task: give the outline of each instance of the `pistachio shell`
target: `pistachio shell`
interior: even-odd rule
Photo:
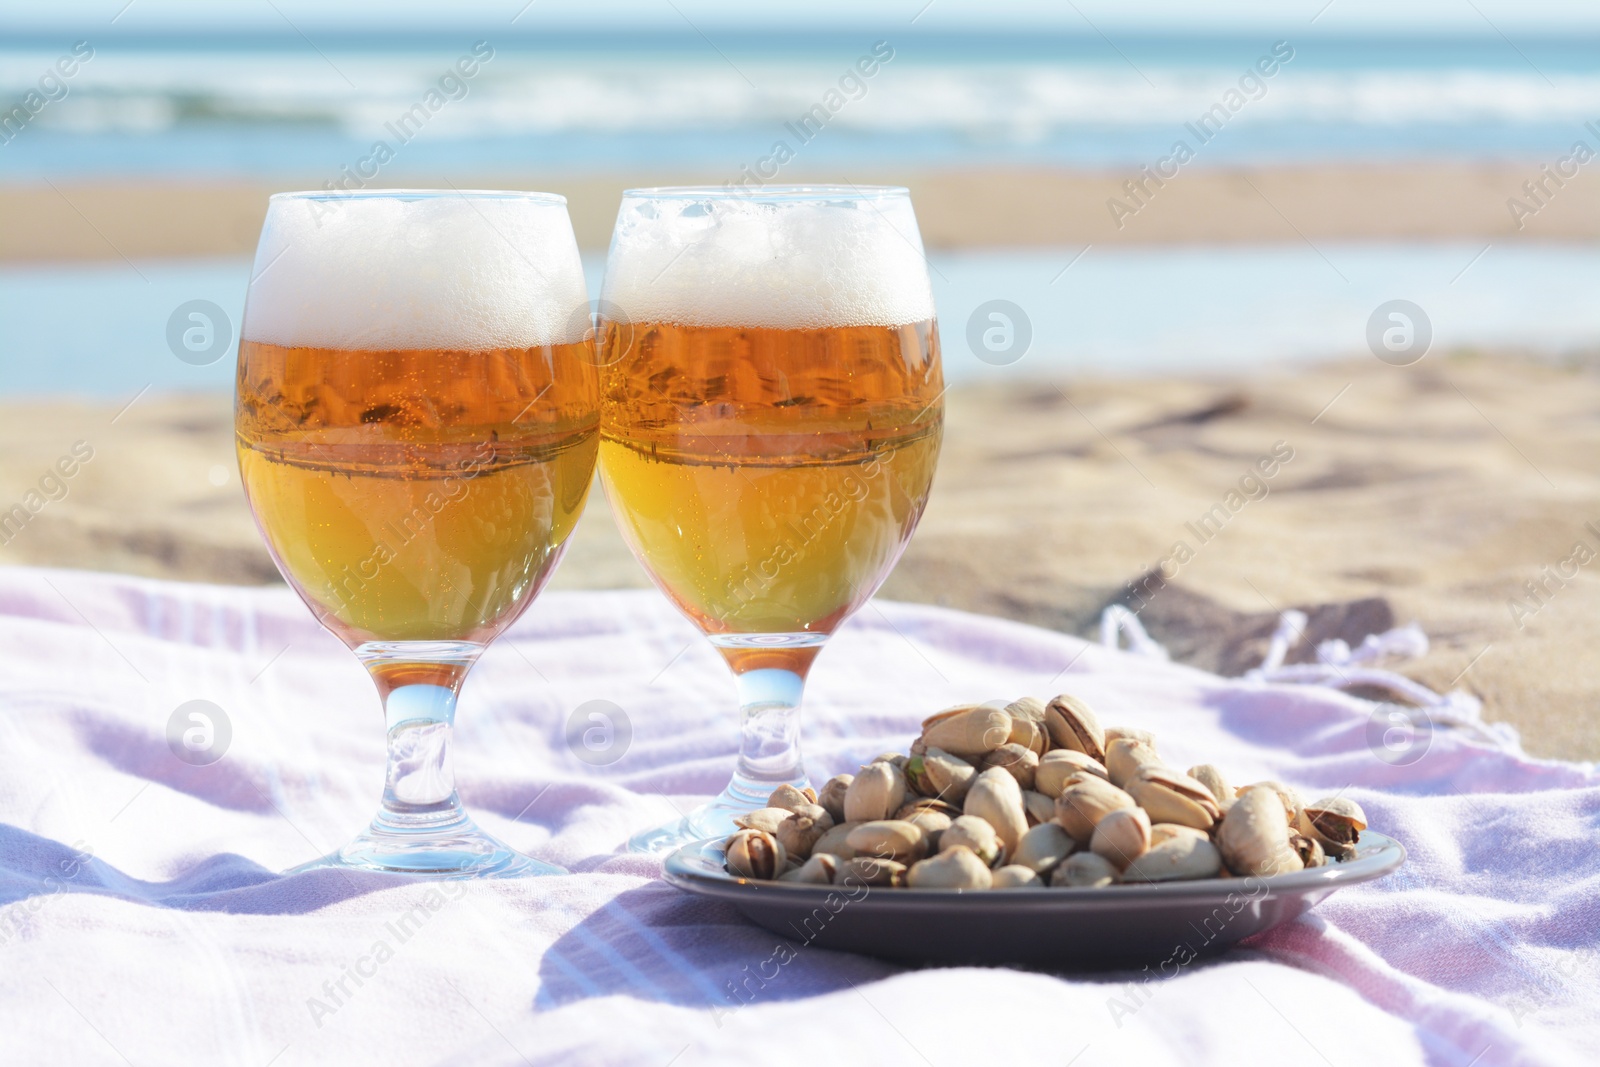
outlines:
[[[1112,726],[1105,729],[1105,743],[1108,747],[1113,740],[1123,739],[1141,741],[1153,749],[1157,748],[1154,734],[1147,730],[1137,728]]]
[[[924,720],[922,738],[928,749],[940,748],[953,755],[965,758],[977,757],[1006,743],[1010,735],[1012,718],[1003,710],[985,705],[964,705],[949,709]]]
[[[964,815],[953,820],[950,826],[941,834],[940,851],[958,847],[968,848],[988,865],[992,865],[999,857],[1001,850],[999,837],[993,826],[985,820],[977,817]]]
[[[906,770],[911,785],[920,795],[943,799],[957,805],[962,801],[977,771],[971,763],[937,747],[930,747],[924,754],[909,761]]]
[[[780,824],[774,836],[792,858],[798,861],[804,861],[812,854],[815,844],[833,825],[831,818],[819,806],[809,805],[813,812],[821,816],[821,822],[809,815],[796,813]]]
[[[1046,705],[1045,725],[1053,747],[1070,749],[1082,752],[1102,762],[1105,758],[1105,737],[1097,717],[1085,702],[1069,694],[1059,694]]]
[[[912,888],[989,889],[992,879],[991,872],[981,858],[965,847],[957,846],[910,866],[905,883]]]
[[[1046,884],[1037,873],[1028,867],[1017,865],[1008,865],[995,870],[992,875],[990,888],[997,890],[1019,888],[1041,888]]]
[[[1218,805],[1219,810],[1225,810],[1235,798],[1235,793],[1220,770],[1212,764],[1202,764],[1189,768],[1186,774],[1205,785]]]
[[[1153,823],[1151,833],[1151,848],[1165,841],[1178,836],[1209,840],[1209,834],[1193,827],[1169,823]]]
[[[906,781],[903,772],[888,762],[875,762],[862,767],[846,791],[844,806],[845,821],[860,822],[884,819],[899,808],[905,799]]]
[[[909,757],[905,754],[889,751],[877,754],[870,762],[874,763],[881,762],[888,763],[902,770]]]
[[[1119,880],[1120,874],[1116,866],[1094,852],[1077,852],[1067,857],[1052,873],[1050,885],[1056,887],[1090,888],[1111,885]]]
[[[847,843],[858,855],[874,856],[908,864],[922,859],[928,852],[928,842],[922,830],[913,823],[897,820],[878,820],[861,823],[848,834]]]
[[[979,771],[994,768],[1003,769],[1017,780],[1020,787],[1026,791],[1034,788],[1035,776],[1039,762],[1039,755],[1027,747],[1013,743],[1008,743],[982,757],[978,765]]]
[[[1193,827],[1200,830],[1209,830],[1221,815],[1220,809],[1206,786],[1197,780],[1162,766],[1143,766],[1125,786],[1126,791],[1147,811],[1153,822],[1171,823]]]
[[[1324,866],[1327,861],[1327,854],[1318,840],[1298,833],[1291,833],[1288,840],[1289,847],[1301,860],[1304,867],[1308,869]]]
[[[1038,699],[1030,696],[1020,698],[1007,705],[1004,710],[1012,717],[1011,731],[1007,742],[1021,745],[1042,756],[1049,747],[1049,738],[1045,723],[1045,703]]]
[[[1293,788],[1275,780],[1265,780],[1241,787],[1236,790],[1236,796],[1242,796],[1245,791],[1260,786],[1270,788],[1278,794],[1286,812],[1286,825],[1292,827],[1296,825],[1299,813],[1303,806],[1300,796]]]
[[[1059,796],[1069,778],[1076,774],[1087,773],[1108,779],[1108,774],[1101,763],[1084,753],[1071,749],[1053,749],[1042,756],[1036,769],[1034,789],[1052,798]]]
[[[965,814],[980,817],[993,826],[1006,853],[1010,854],[1028,828],[1021,790],[1014,777],[1002,769],[992,769],[980,773],[968,793],[963,808]]]
[[[1147,850],[1150,843],[1151,825],[1148,816],[1142,808],[1134,807],[1110,812],[1096,824],[1090,843],[1090,850],[1122,869]]]
[[[725,844],[725,865],[729,872],[741,877],[766,880],[773,879],[784,870],[787,863],[787,856],[783,847],[772,834],[761,830],[743,829],[731,836]]]
[[[1319,800],[1302,808],[1297,814],[1295,825],[1300,834],[1317,843],[1328,857],[1345,858],[1354,852],[1360,833],[1367,825],[1364,813],[1355,801],[1342,797],[1332,797]]]
[[[835,855],[828,853],[815,853],[802,865],[787,871],[779,877],[778,881],[806,884],[831,884],[834,880],[838,867],[842,861]]]
[[[1129,781],[1145,766],[1160,766],[1161,762],[1154,749],[1145,742],[1124,738],[1108,743],[1105,759],[1109,780],[1120,788],[1126,788]]]
[[[864,885],[872,887],[897,887],[904,886],[907,866],[899,862],[873,857],[858,856],[844,861],[838,867],[834,881],[835,885]]]
[[[785,782],[774,788],[767,801],[768,808],[781,808],[797,812],[801,807],[815,805],[817,801],[817,793],[807,785],[803,790]]]
[[[844,801],[845,795],[853,779],[853,775],[841,774],[829,779],[818,793],[817,803],[827,811],[837,824],[845,821],[844,810]]]
[[[891,817],[897,819],[908,819],[913,815],[923,812],[942,814],[952,819],[962,814],[960,808],[943,800],[925,797],[914,797],[901,806]]]
[[[1089,844],[1097,823],[1109,812],[1138,806],[1132,797],[1106,780],[1090,775],[1086,775],[1068,785],[1056,800],[1056,821],[1081,845]]]
[[[856,822],[843,822],[835,825],[813,843],[811,851],[812,856],[821,853],[832,854],[842,859],[854,858],[855,850],[848,846],[848,833],[861,824]]]
[[[742,829],[756,829],[774,833],[779,825],[792,814],[788,809],[768,807],[751,811],[734,817],[734,824]]]
[[[1257,785],[1243,790],[1222,820],[1215,834],[1216,843],[1228,869],[1237,876],[1266,876],[1303,869],[1303,860],[1289,847],[1284,804],[1280,794],[1270,785]]]
[[[932,853],[940,852],[940,842],[942,834],[951,824],[953,820],[949,814],[929,809],[920,809],[904,816],[898,816],[921,830],[927,842],[927,852]]]
[[[1076,849],[1076,842],[1057,824],[1052,822],[1037,825],[1028,830],[1008,859],[1008,865],[1022,866],[1045,877],[1064,859]]]
[[[1055,817],[1055,805],[1053,799],[1033,790],[1025,790],[1022,795],[1027,823],[1030,828],[1043,823],[1053,822]]]
[[[1155,882],[1214,878],[1221,872],[1222,860],[1219,851],[1204,834],[1180,834],[1167,836],[1134,859],[1123,871],[1123,881],[1128,882]]]

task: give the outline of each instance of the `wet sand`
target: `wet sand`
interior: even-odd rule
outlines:
[[[1124,184],[1141,176],[1132,173],[973,168],[965,171],[869,173],[809,172],[785,176],[797,181],[907,184],[912,190],[926,242],[931,248],[956,248],[1183,243],[1250,243],[1366,239],[1450,239],[1579,241],[1600,238],[1600,182],[1580,177],[1549,193],[1535,213],[1514,216],[1507,203],[1514,196],[1532,209],[1522,184],[1539,177],[1539,160],[1521,164],[1390,164],[1244,169],[1185,169],[1159,186],[1146,179],[1131,193]],[[317,185],[317,178],[273,184],[144,180],[0,185],[0,261],[61,261],[252,253],[269,193]],[[578,240],[588,250],[607,247],[620,192],[630,186],[705,181],[705,174],[642,172],[581,177],[531,174],[480,176],[470,185],[548,190],[566,195]],[[419,177],[406,184],[449,188],[449,181]]]
[[[941,603],[1089,636],[1107,603],[1130,603],[1178,659],[1233,675],[1259,662],[1279,608],[1309,609],[1309,637],[1359,639],[1369,632],[1416,619],[1434,640],[1431,653],[1403,670],[1436,689],[1457,685],[1484,697],[1487,716],[1517,725],[1531,753],[1600,759],[1600,417],[1600,368],[1482,355],[1435,353],[1413,367],[1395,369],[1370,358],[1256,377],[1026,382],[954,389],[947,396],[947,433],[933,503],[884,596]],[[0,511],[23,499],[80,440],[94,450],[50,501],[0,548],[0,562],[92,568],[192,580],[250,584],[277,580],[241,497],[233,460],[227,396],[142,397],[130,407],[65,401],[0,403]],[[554,583],[567,589],[645,586],[597,491]]]

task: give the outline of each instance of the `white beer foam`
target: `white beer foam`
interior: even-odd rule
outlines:
[[[256,255],[240,337],[278,345],[368,350],[520,348],[580,341],[588,325],[586,285],[572,227],[562,203],[518,198],[435,196],[418,199],[335,195],[327,199],[273,198]]]
[[[902,197],[827,201],[744,198],[698,198],[624,199],[608,258],[602,297],[634,323],[660,321],[699,326],[757,326],[788,329],[870,325],[900,326],[934,318],[934,304],[919,231],[909,199]]]

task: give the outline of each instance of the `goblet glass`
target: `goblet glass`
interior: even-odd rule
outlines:
[[[455,788],[451,748],[456,701],[467,672],[489,643],[523,612],[550,576],[584,505],[596,458],[598,385],[592,341],[585,340],[587,290],[563,197],[537,193],[378,191],[353,193],[287,193],[270,198],[241,327],[236,394],[236,445],[243,485],[257,524],[283,576],[325,627],[352,649],[377,684],[387,727],[388,761],[381,807],[367,830],[335,853],[309,864],[442,876],[516,876],[560,871],[519,854],[478,828],[463,810]]]
[[[921,240],[908,194],[901,188],[767,186],[758,191],[710,187],[639,189],[624,194],[609,254],[601,306],[604,322],[600,462],[602,480],[625,539],[656,585],[709,639],[733,672],[742,709],[742,732],[733,780],[716,800],[676,823],[634,837],[630,847],[647,852],[733,831],[735,815],[761,806],[779,783],[805,786],[798,713],[807,673],[832,632],[873,594],[898,560],[927,502],[942,435],[942,380],[933,302]]]

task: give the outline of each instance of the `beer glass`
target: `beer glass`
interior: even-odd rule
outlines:
[[[271,197],[254,265],[241,331],[236,388],[236,449],[248,503],[281,574],[325,627],[352,649],[377,685],[387,727],[387,772],[380,809],[367,830],[337,852],[306,864],[455,877],[512,876],[559,872],[515,852],[478,828],[463,810],[454,785],[451,742],[457,697],[467,672],[486,646],[523,612],[550,576],[584,505],[597,453],[598,384],[580,259],[563,197],[515,192],[377,191],[281,194]]]
[[[903,188],[767,187],[754,191],[711,187],[642,189],[625,192],[610,248],[604,285],[600,465],[604,487],[626,541],[659,589],[710,639],[733,673],[742,710],[742,732],[733,779],[718,799],[676,823],[634,837],[631,848],[654,852],[685,841],[731,833],[736,815],[762,806],[777,784],[807,785],[800,744],[799,707],[807,674],[827,639],[881,584],[902,552],[927,502],[942,434],[942,381],[933,302],[920,235],[908,194]]]

